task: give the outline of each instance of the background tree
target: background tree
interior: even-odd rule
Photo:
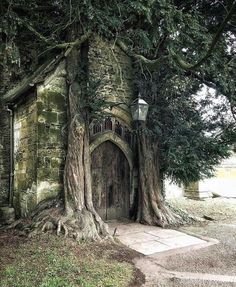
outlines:
[[[140,91],[151,105],[147,126],[148,130],[143,131],[139,139],[140,167],[140,188],[137,198],[137,205],[133,217],[140,222],[161,225],[180,223],[182,218],[165,205],[161,190],[161,179],[165,175],[178,182],[187,183],[209,175],[220,160],[229,155],[230,144],[235,141],[235,123],[231,117],[222,117],[229,109],[235,119],[235,19],[235,0],[205,1],[143,0],[126,1],[94,0],[64,0],[50,1],[2,0],[1,5],[1,48],[0,52],[1,62],[1,95],[21,81],[15,89],[2,96],[3,100],[11,98],[20,90],[24,90],[31,81],[27,76],[30,72],[40,73],[45,63],[56,56],[58,60],[65,59],[67,63],[68,85],[68,118],[69,122],[67,159],[65,167],[64,184],[65,193],[64,202],[64,214],[57,217],[58,234],[63,227],[64,232],[79,238],[84,237],[97,238],[101,235],[107,235],[106,227],[92,206],[90,159],[88,148],[88,126],[91,119],[91,106],[89,106],[89,94],[87,90],[89,78],[87,57],[89,46],[95,34],[118,45],[133,60],[136,77],[136,89]],[[215,90],[215,96],[223,95],[225,100],[213,108],[210,116],[206,117],[205,109],[210,106],[212,98],[199,101],[195,97],[204,84]],[[45,220],[40,217],[41,224],[45,229]]]

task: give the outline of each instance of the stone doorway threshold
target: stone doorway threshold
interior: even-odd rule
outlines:
[[[117,222],[113,221],[114,222],[108,222],[109,229],[111,234],[115,236],[119,241],[130,248],[135,250],[140,253],[147,256],[163,256],[185,252],[209,246],[218,243],[218,240],[187,233],[180,230],[166,229],[161,228],[153,226],[149,226],[136,223]]]

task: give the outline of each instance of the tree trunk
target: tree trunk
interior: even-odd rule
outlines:
[[[108,227],[96,212],[93,205],[92,198],[91,164],[89,146],[89,119],[87,86],[88,82],[88,52],[89,46],[87,41],[80,46],[75,46],[67,56],[67,72],[68,94],[67,116],[68,124],[68,139],[67,154],[64,172],[64,193],[63,204],[59,201],[54,199],[50,201],[40,203],[32,215],[33,224],[28,229],[33,230],[33,234],[39,231],[56,230],[58,235],[62,233],[66,236],[72,237],[78,240],[83,239],[99,239],[102,237],[109,237]],[[137,139],[138,149],[138,156],[139,184],[138,191],[135,195],[135,202],[132,215],[138,222],[151,225],[163,226],[179,223],[181,218],[167,206],[165,204],[161,189],[157,147],[150,138],[140,131]]]
[[[67,74],[69,87],[68,96],[68,147],[64,175],[64,191],[65,217],[68,224],[78,228],[71,229],[76,234],[72,234],[78,239],[83,238],[89,238],[96,239],[101,236],[105,236],[109,235],[107,226],[102,220],[93,207],[92,196],[91,167],[89,145],[89,115],[85,107],[87,92],[88,66],[88,43],[84,43],[80,48],[75,48],[67,58]]]
[[[43,231],[50,231],[55,230],[58,235],[63,234],[67,236],[75,238],[76,240],[87,239],[97,240],[106,237],[110,237],[107,224],[104,223],[93,207],[92,196],[91,165],[90,161],[89,140],[89,113],[87,108],[88,96],[87,92],[88,74],[88,43],[86,42],[79,47],[75,46],[67,57],[67,72],[68,94],[67,112],[68,128],[68,140],[67,153],[64,171],[64,194],[63,201],[55,199],[40,203],[32,215],[32,222],[26,229],[30,230],[30,234],[33,235]]]
[[[139,161],[138,163],[139,179],[138,198],[138,206],[137,210],[136,221],[144,224],[153,225],[157,225],[163,227],[167,225],[174,225],[180,221],[180,216],[171,211],[171,209],[166,205],[162,194],[161,185],[159,178],[160,174],[158,154],[158,145],[152,141],[150,137],[141,129],[139,129],[138,137],[137,141],[138,145],[138,157]]]

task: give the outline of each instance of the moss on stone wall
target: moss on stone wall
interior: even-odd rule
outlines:
[[[52,74],[47,77],[42,85],[38,86],[37,91],[37,99],[38,113],[37,117],[38,127],[38,149],[37,158],[38,162],[37,171],[37,201],[39,202],[44,199],[54,197],[59,193],[62,192],[63,186],[62,181],[66,150],[67,135],[66,130],[67,125],[66,120],[66,98],[67,92],[66,77],[65,64],[63,61]]]
[[[0,121],[0,206],[5,205],[9,203],[9,192],[10,170],[10,116],[8,112],[4,111],[1,112]]]
[[[35,96],[30,96],[27,101],[17,106],[15,110],[15,121],[14,125],[15,141],[15,167],[14,204],[18,216],[28,214],[35,206],[39,202],[44,199],[54,197],[63,190],[63,172],[66,153],[67,131],[67,110],[66,106],[67,88],[65,63],[61,62],[59,66],[38,86],[35,92]],[[98,92],[102,97],[106,96],[108,101],[130,103],[133,97],[132,62],[120,49],[109,43],[100,40],[96,38],[91,45],[89,53],[89,68],[90,76],[101,82]],[[124,120],[129,126],[130,122],[130,116],[126,106],[118,107],[119,111],[114,113]]]
[[[28,100],[16,106],[14,112],[14,191],[13,202],[16,212],[16,216],[23,216],[27,214],[35,205],[37,201],[35,185],[36,184],[37,168],[37,162],[36,158],[37,154],[37,116],[36,99],[35,95],[31,95]]]
[[[89,53],[89,66],[90,76],[95,79],[101,81],[98,90],[98,94],[106,98],[110,102],[119,103],[123,102],[127,104],[118,106],[110,112],[113,113],[117,109],[121,110],[121,112],[116,114],[121,115],[121,118],[127,122],[126,118],[131,116],[130,115],[128,108],[128,106],[131,102],[134,96],[133,75],[132,62],[130,58],[118,47],[112,43],[103,40],[97,37],[92,41],[91,41]]]

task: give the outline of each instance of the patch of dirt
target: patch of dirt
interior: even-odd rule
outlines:
[[[144,256],[134,250],[128,248],[120,243],[116,243],[108,242],[104,241],[106,242],[96,243],[97,242],[93,243],[86,244],[83,248],[78,250],[78,246],[76,247],[75,252],[79,253],[80,256],[84,256],[86,257],[90,255],[91,250],[93,250],[93,256],[100,258],[101,254],[111,260],[113,260],[123,263],[121,262],[126,262],[132,264],[134,268],[134,272],[133,279],[128,286],[129,287],[138,287],[145,283],[145,276],[139,269],[135,267],[134,260],[136,258],[142,257]]]
[[[134,259],[141,257],[143,257],[144,256],[134,250],[130,249],[129,249],[123,245],[119,244],[118,246],[116,243],[114,252],[110,253],[109,259],[110,258],[119,262],[127,262],[133,265],[134,265]],[[134,287],[143,286],[141,285],[145,283],[145,276],[139,269],[135,267],[134,273],[134,277],[132,281],[129,285],[129,287]]]
[[[0,232],[0,271],[3,270],[6,265],[11,264],[11,263],[14,259],[14,255],[8,249],[13,250],[17,249],[17,247],[26,242],[27,242],[27,238],[20,235],[18,231],[12,230],[8,230],[10,231]]]

